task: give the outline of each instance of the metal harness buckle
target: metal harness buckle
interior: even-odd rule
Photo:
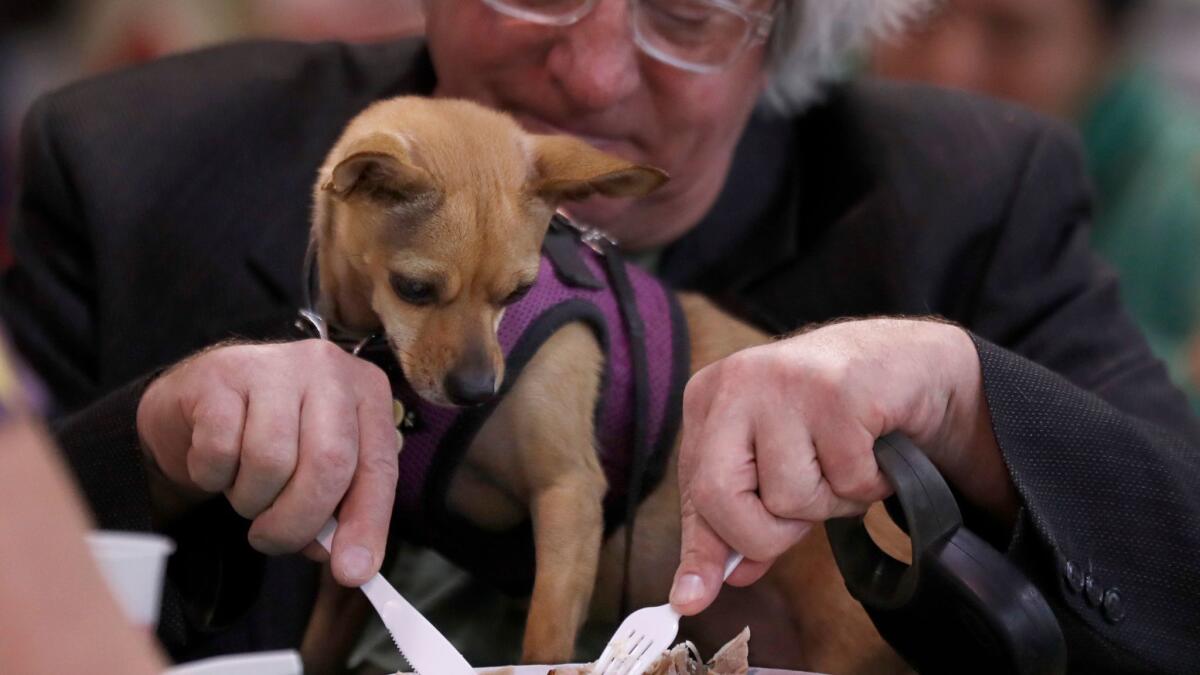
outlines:
[[[559,221],[577,233],[581,241],[599,255],[606,255],[609,249],[617,247],[619,243],[616,239],[599,229],[574,220],[561,211],[556,212]]]

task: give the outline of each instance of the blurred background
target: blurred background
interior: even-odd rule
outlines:
[[[1058,117],[1079,129],[1097,198],[1093,243],[1122,275],[1126,302],[1179,384],[1189,390],[1195,409],[1200,410],[1200,151],[1200,0],[942,0],[937,9],[902,36],[877,44],[859,60],[861,72],[971,90],[1015,101]],[[38,94],[74,79],[188,49],[245,37],[365,41],[417,33],[423,28],[419,0],[0,0],[0,264],[7,260],[6,233],[13,197],[16,138],[23,113]]]
[[[21,121],[30,103],[42,93],[76,79],[170,54],[237,39],[258,38],[364,41],[380,40],[422,32],[421,0],[0,0],[0,265],[8,261],[6,241],[7,223],[11,216],[16,145]]]

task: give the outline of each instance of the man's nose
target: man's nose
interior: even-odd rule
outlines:
[[[576,24],[561,29],[558,39],[547,54],[547,68],[562,89],[576,106],[584,111],[599,110],[612,106],[632,94],[640,85],[639,56],[629,24],[629,9],[627,0],[600,0],[596,8]]]

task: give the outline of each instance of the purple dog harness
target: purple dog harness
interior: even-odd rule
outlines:
[[[683,391],[690,363],[687,328],[675,295],[655,277],[623,261],[611,241],[592,230],[581,230],[561,216],[555,216],[545,239],[537,282],[526,296],[506,310],[497,334],[506,359],[506,374],[497,398],[475,408],[441,407],[416,398],[382,336],[359,345],[355,353],[383,368],[391,380],[394,396],[405,403],[410,416],[402,426],[405,444],[399,456],[399,477],[392,525],[406,540],[429,546],[481,577],[515,594],[531,591],[535,566],[531,522],[502,533],[485,530],[449,510],[445,502],[451,477],[476,434],[544,341],[565,325],[579,321],[591,328],[605,355],[601,385],[594,417],[597,452],[609,486],[604,502],[605,535],[628,521],[636,506],[661,481],[679,425]]]

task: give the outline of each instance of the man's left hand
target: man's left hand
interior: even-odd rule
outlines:
[[[878,437],[897,430],[909,436],[966,498],[1000,518],[1011,518],[1017,499],[994,437],[982,389],[980,365],[973,341],[963,328],[933,320],[873,319],[836,323],[732,355],[699,371],[686,386],[679,469],[682,503],[682,557],[671,595],[672,604],[684,614],[695,614],[710,604],[719,590],[723,561],[731,548],[747,557],[729,582],[745,586],[763,575],[772,561],[825,519],[863,514],[869,506],[892,492],[876,463],[872,446]]]

